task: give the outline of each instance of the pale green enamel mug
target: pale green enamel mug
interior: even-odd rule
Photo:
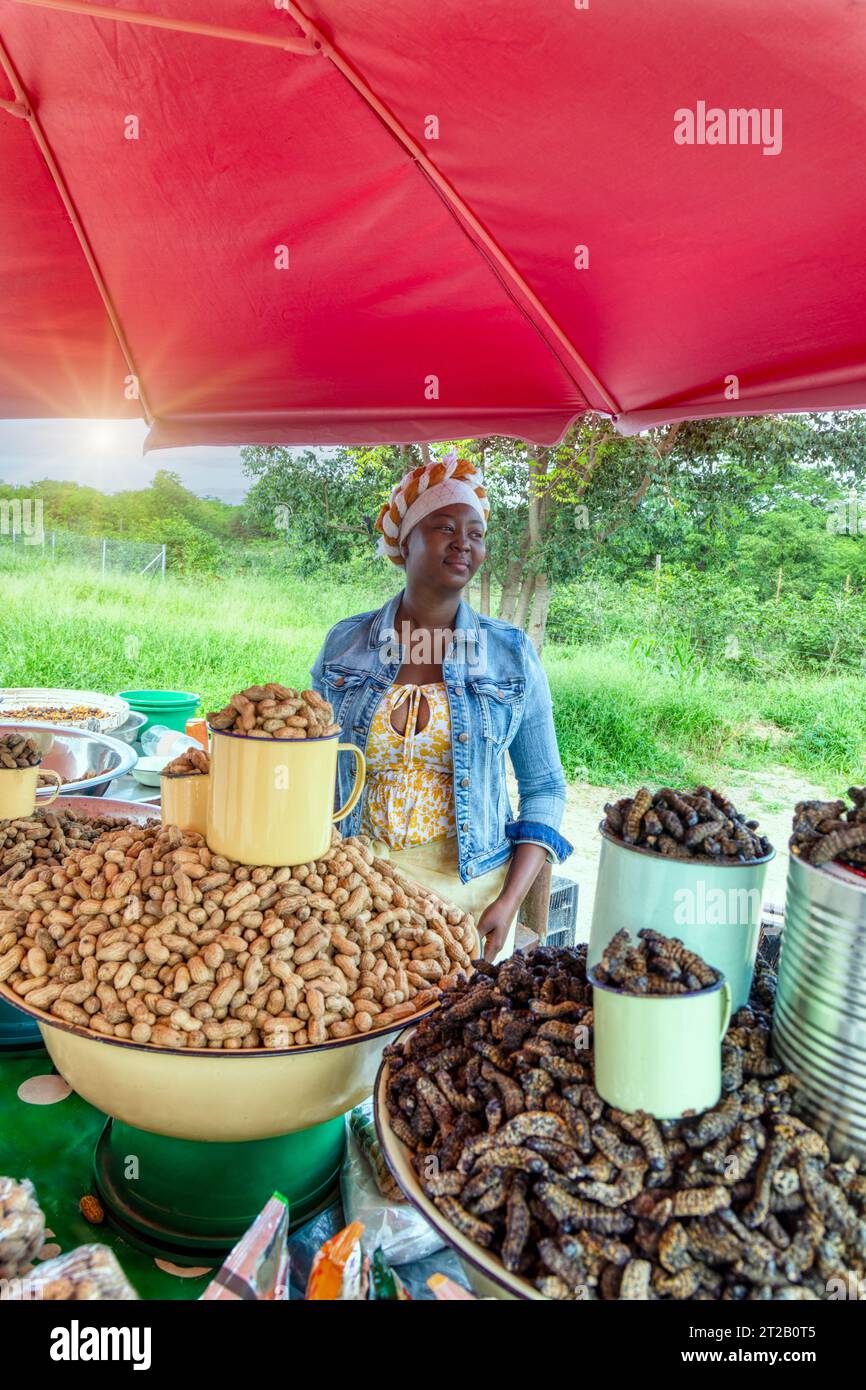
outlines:
[[[677,1118],[688,1112],[699,1113],[716,1105],[721,1097],[721,1045],[731,1014],[731,989],[724,977],[708,989],[680,995],[633,995],[597,981],[594,968],[587,973],[593,988],[593,1042],[596,1091],[608,1104],[625,1111],[641,1110],[659,1119]]]

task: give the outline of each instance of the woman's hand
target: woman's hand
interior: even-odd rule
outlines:
[[[481,939],[483,960],[493,961],[504,946],[515,914],[515,907],[509,902],[497,897],[486,907],[475,925]]]
[[[533,843],[523,842],[517,844],[513,850],[507,876],[499,896],[486,907],[475,925],[482,939],[483,960],[493,961],[504,945],[511,925],[515,919],[526,896],[547,856],[546,848]]]

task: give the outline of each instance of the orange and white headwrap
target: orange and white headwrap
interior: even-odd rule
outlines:
[[[401,566],[405,563],[400,544],[423,517],[450,504],[466,504],[474,509],[486,529],[489,512],[489,502],[480,472],[470,460],[457,457],[453,450],[441,460],[427,465],[422,465],[407,473],[393,489],[388,502],[382,508],[375,524],[380,534],[377,552]]]

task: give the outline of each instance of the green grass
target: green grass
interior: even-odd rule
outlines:
[[[165,580],[114,575],[103,578],[82,569],[29,567],[0,571],[0,685],[56,685],[113,692],[132,687],[181,688],[201,693],[206,710],[224,703],[232,692],[258,679],[275,678],[303,686],[327,628],[341,617],[379,606],[400,579],[386,574],[379,585],[338,583],[325,577],[175,578]],[[866,704],[860,677],[804,675],[745,681],[711,669],[693,678],[659,669],[637,659],[620,639],[578,647],[546,646],[544,658],[550,679],[561,755],[567,775],[598,784],[705,780],[724,767],[750,771],[787,764],[814,781],[837,787],[866,780]]]
[[[376,606],[382,601],[369,592],[316,580],[278,584],[272,579],[152,579],[126,576],[96,577],[76,569],[31,569],[26,573],[0,573],[0,685],[42,685],[115,691],[133,688],[180,688],[201,693],[206,709],[221,705],[236,690],[266,674],[293,683],[308,684],[310,668],[328,628],[341,617]]]

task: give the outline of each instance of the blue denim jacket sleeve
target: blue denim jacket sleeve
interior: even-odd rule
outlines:
[[[328,637],[326,637],[312,667],[310,669],[311,683],[311,688],[322,694],[322,673],[327,645]]]
[[[526,673],[526,697],[523,717],[509,750],[519,789],[518,818],[505,826],[506,834],[513,843],[529,842],[539,844],[547,849],[549,862],[560,863],[571,854],[573,847],[559,832],[566,799],[566,783],[559,756],[548,680],[534,648],[525,633],[521,633]]]

